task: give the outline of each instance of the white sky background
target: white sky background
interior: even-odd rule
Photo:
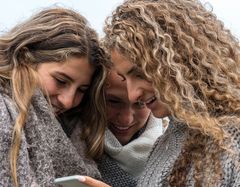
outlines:
[[[71,8],[79,12],[88,19],[93,28],[95,28],[101,37],[103,35],[102,26],[103,28],[105,18],[110,15],[113,9],[124,0],[6,0],[2,0],[0,8],[0,32],[4,32],[12,28],[16,24],[29,17],[33,14],[46,7],[52,6],[56,4],[60,6]],[[201,0],[205,2],[210,2],[213,7],[213,11],[225,24],[226,28],[230,29],[234,35],[240,39],[240,0]]]

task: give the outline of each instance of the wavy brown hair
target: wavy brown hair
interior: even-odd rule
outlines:
[[[44,10],[38,13],[23,23],[18,25],[10,31],[0,37],[0,82],[2,87],[11,87],[13,97],[19,112],[14,126],[10,156],[11,167],[14,184],[18,187],[17,172],[17,159],[21,142],[21,134],[26,120],[31,99],[38,85],[38,78],[36,70],[37,65],[41,63],[54,62],[63,62],[72,57],[88,57],[90,62],[95,69],[95,76],[92,80],[93,86],[89,89],[93,90],[90,98],[94,99],[90,102],[96,103],[101,100],[103,96],[101,88],[105,72],[103,54],[99,46],[96,32],[89,26],[87,20],[78,13],[72,10],[56,7]],[[96,105],[89,105],[91,111],[93,115],[89,115],[88,129],[95,129],[88,132],[89,137],[87,141],[89,152],[93,157],[102,152],[102,141],[104,133],[105,118],[103,114],[105,110]]]
[[[104,44],[110,50],[116,50],[142,69],[148,80],[152,82],[154,88],[163,102],[168,105],[172,114],[180,121],[188,125],[190,129],[188,135],[186,143],[182,152],[182,156],[178,160],[175,165],[169,181],[172,186],[184,186],[186,179],[186,173],[189,168],[188,165],[194,163],[195,174],[194,172],[195,186],[204,186],[204,182],[209,181],[212,185],[221,175],[219,155],[226,147],[223,143],[226,137],[228,139],[228,133],[225,129],[229,122],[234,118],[234,123],[239,124],[240,104],[240,49],[238,40],[230,33],[211,11],[206,9],[198,0],[128,0],[116,8],[111,17],[106,20]],[[212,166],[215,172],[211,173],[206,166]]]

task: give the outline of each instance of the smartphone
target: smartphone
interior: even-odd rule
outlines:
[[[58,178],[57,177],[54,181],[54,183],[61,186],[62,187],[89,187],[89,186],[81,182],[79,178],[81,177],[78,175],[73,175],[75,176],[70,176]]]

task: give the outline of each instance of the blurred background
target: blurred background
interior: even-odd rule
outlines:
[[[115,7],[123,2],[123,0],[20,0],[8,0],[1,3],[0,9],[0,33],[4,32],[12,28],[16,24],[29,17],[33,14],[44,8],[54,6],[56,5],[73,9],[77,11],[87,18],[90,23],[97,31],[102,37],[103,33],[103,27],[105,18],[110,15],[112,11]],[[236,0],[200,0],[203,2],[208,4],[205,5],[209,8],[212,6],[214,12],[225,24],[226,28],[230,29],[235,36],[240,40],[240,1]]]

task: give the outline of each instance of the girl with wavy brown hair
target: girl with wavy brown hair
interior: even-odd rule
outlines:
[[[127,0],[122,5],[118,6],[111,16],[106,20],[104,44],[111,54],[111,60],[114,68],[122,79],[127,85],[129,98],[132,102],[137,101],[144,102],[157,118],[161,112],[162,102],[169,109],[170,124],[164,135],[158,139],[146,165],[145,170],[138,182],[138,186],[228,186],[239,186],[240,182],[240,74],[240,48],[237,39],[224,26],[212,12],[208,10],[197,0]]]
[[[0,112],[1,116],[0,125],[0,186],[52,186],[55,178],[74,174],[89,175],[99,179],[100,175],[95,164],[91,159],[85,158],[86,154],[94,159],[102,154],[105,121],[104,108],[102,87],[105,76],[105,61],[104,54],[99,45],[96,33],[88,24],[87,20],[78,13],[72,10],[57,7],[44,10],[14,28],[0,37]],[[63,123],[61,128],[60,121],[65,118],[65,114],[81,119],[85,125],[79,132],[71,131],[74,127]],[[80,138],[81,131],[86,141],[87,146]]]

